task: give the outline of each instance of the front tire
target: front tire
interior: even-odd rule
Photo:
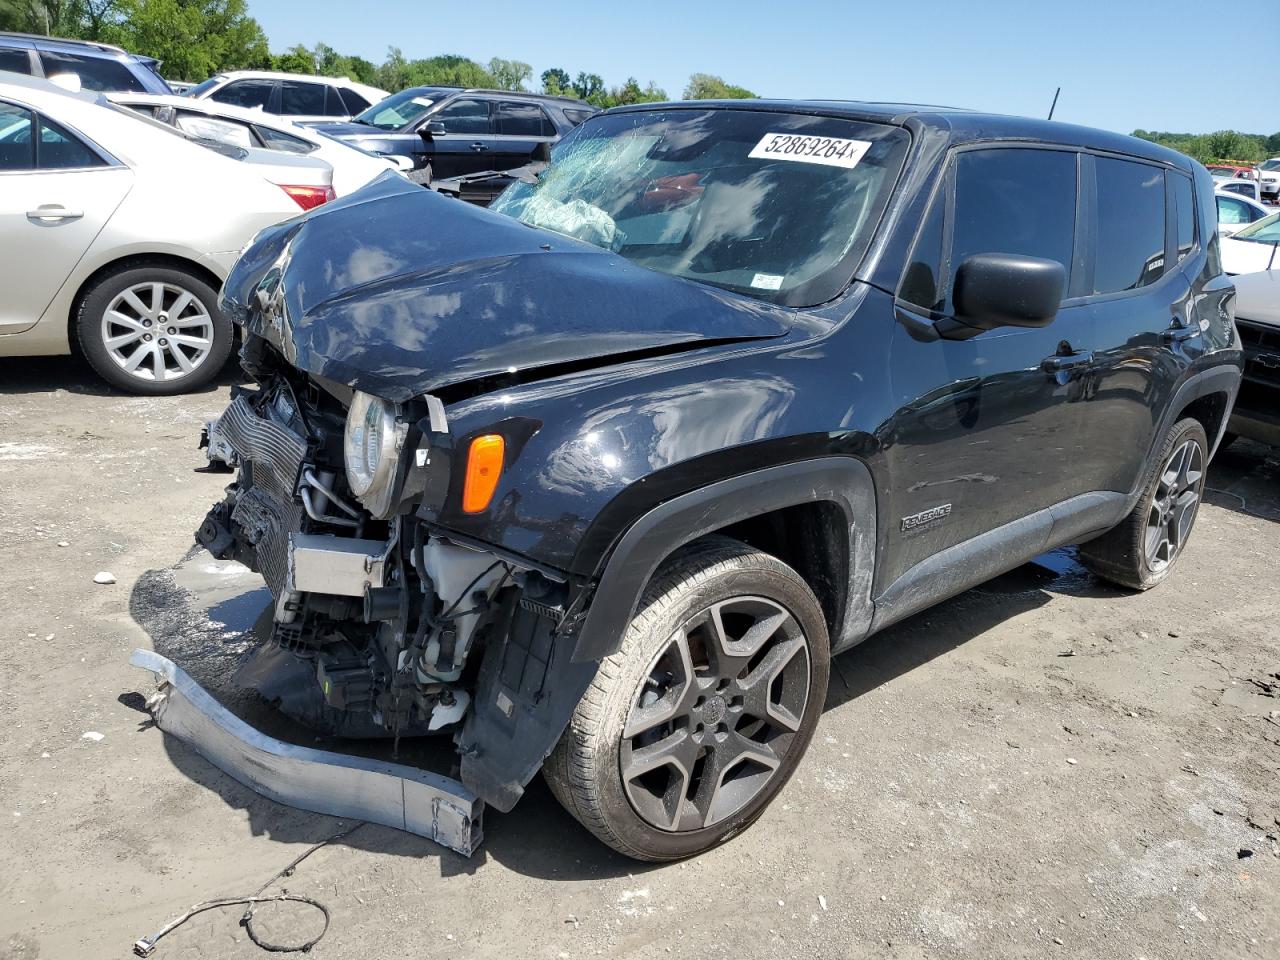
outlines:
[[[1113,529],[1080,547],[1080,558],[1087,568],[1102,578],[1136,590],[1147,590],[1163,581],[1169,574],[1183,550],[1192,530],[1203,494],[1209,447],[1204,428],[1196,419],[1186,418],[1177,422],[1170,431],[1155,460],[1143,494],[1129,516]]]
[[[755,820],[791,776],[811,738],[823,708],[829,671],[829,643],[824,615],[811,589],[795,571],[774,557],[724,537],[710,537],[677,554],[655,574],[616,653],[605,659],[544,768],[544,778],[565,808],[607,845],[635,859],[664,862],[697,854],[728,840]]]
[[[234,328],[218,309],[216,292],[205,280],[182,270],[156,264],[123,269],[100,278],[82,297],[76,319],[76,332],[82,352],[95,371],[110,384],[129,393],[156,396],[185,393],[206,385],[218,374],[231,352]]]

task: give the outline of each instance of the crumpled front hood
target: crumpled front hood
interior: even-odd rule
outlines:
[[[353,194],[262,232],[242,255],[223,286],[221,305],[229,317],[274,344],[291,363],[303,370],[396,401],[469,380],[627,354],[718,341],[776,337],[789,330],[793,311],[638,267],[616,255],[432,192],[389,172]]]

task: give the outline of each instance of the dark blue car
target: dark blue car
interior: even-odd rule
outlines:
[[[413,87],[392,95],[345,123],[316,124],[318,130],[375,154],[411,158],[416,174],[413,179],[423,182],[485,171],[499,171],[524,166],[534,159],[542,144],[552,144],[598,110],[586,102],[565,97],[450,87]]]
[[[162,62],[154,58],[129,53],[118,47],[102,43],[54,38],[37,35],[0,32],[0,70],[45,78],[69,74],[78,75],[82,89],[106,92],[142,92],[172,95],[172,89],[158,72]]]

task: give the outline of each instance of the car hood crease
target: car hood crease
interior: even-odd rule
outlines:
[[[232,319],[275,345],[289,362],[310,373],[396,401],[467,381],[578,364],[606,363],[642,352],[782,336],[794,323],[793,311],[709,286],[644,269],[615,254],[431,192],[388,172],[360,191],[260,234],[240,258],[224,285],[221,306]]]

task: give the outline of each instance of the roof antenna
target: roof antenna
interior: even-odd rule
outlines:
[[[1047,119],[1052,120],[1058,98],[1062,88],[1059,85],[1056,89]]]

